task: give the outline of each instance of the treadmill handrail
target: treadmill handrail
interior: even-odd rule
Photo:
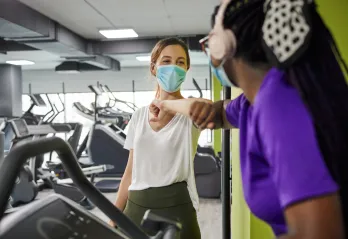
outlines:
[[[138,108],[134,103],[121,100],[115,97],[115,96],[108,86],[107,85],[103,85],[103,86],[113,97],[115,102],[117,102],[122,103],[126,105],[130,108],[135,111]]]
[[[115,97],[106,89],[104,85],[100,84],[99,86],[101,90],[105,93],[107,93],[107,96],[109,100],[107,104],[106,104],[107,106],[112,108],[113,107],[115,106],[116,102]],[[111,96],[113,97],[110,97]]]
[[[44,120],[43,118],[41,123],[48,122],[50,122],[51,118],[55,116],[56,113],[55,113],[53,105],[51,101],[48,96],[48,94],[45,94],[47,100],[51,108],[51,111],[50,109],[49,113],[53,113],[51,116]]]
[[[54,109],[54,114],[52,118],[51,117],[49,121],[46,122],[48,123],[52,123],[55,118],[59,115],[59,111],[55,104],[52,104]]]
[[[69,145],[62,139],[57,137],[52,137],[48,138],[42,138],[24,143],[20,143],[12,149],[5,159],[0,163],[0,218],[3,218],[7,203],[13,189],[17,177],[23,164],[25,163],[27,159],[33,157],[53,151],[57,152],[69,176],[81,191],[102,211],[132,238],[142,239],[149,238],[145,233],[117,208],[102,194],[95,187],[86,177],[80,167],[73,151]]]
[[[193,77],[192,79],[193,83],[195,87],[198,91],[200,96],[199,97],[199,98],[203,98],[203,94],[201,89],[197,82]]]
[[[49,123],[52,123],[56,117],[62,113],[63,111],[64,113],[65,107],[65,106],[59,94],[58,95],[59,100],[62,105],[62,109],[60,110],[59,111],[55,104],[53,104],[54,107],[56,111],[55,116],[54,114],[53,118],[50,119]]]
[[[87,87],[95,94],[99,96],[102,94],[102,93],[99,87],[98,86],[90,85]]]

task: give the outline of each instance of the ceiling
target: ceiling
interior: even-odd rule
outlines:
[[[88,39],[104,39],[97,31],[101,29],[120,28],[132,28],[137,32],[140,37],[178,35],[197,34],[207,34],[210,29],[210,19],[214,8],[221,0],[18,0],[63,25],[80,35]]]
[[[23,59],[35,62],[35,64],[34,65],[24,66],[21,68],[24,70],[31,70],[50,69],[54,69],[59,63],[63,61],[59,56],[45,51],[38,50],[36,51],[15,51],[9,52],[5,55],[0,53],[0,64],[5,62],[9,60],[23,60]]]
[[[210,18],[213,10],[220,0],[133,0],[21,0],[17,0],[64,26],[86,39],[104,41],[108,41],[98,31],[101,29],[119,28],[133,28],[138,34],[140,38],[144,38],[162,36],[207,34],[210,29]],[[5,54],[0,53],[0,63],[4,63],[9,60],[27,60],[34,61],[36,65],[23,66],[23,70],[28,70],[53,69],[59,64],[64,61],[59,55],[41,50],[35,51],[10,51]],[[131,54],[123,55],[115,54],[109,56],[119,61],[122,67],[130,67],[147,66],[149,62],[141,62],[135,59],[139,54]],[[204,53],[200,52],[190,52],[192,65],[207,65],[208,61]]]

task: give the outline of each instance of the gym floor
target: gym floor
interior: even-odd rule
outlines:
[[[211,239],[222,238],[222,207],[220,199],[200,199],[200,208],[198,214],[198,219],[201,231],[202,239]],[[105,221],[109,221],[108,217],[102,212],[97,208],[93,209],[90,212]],[[103,193],[110,201],[114,202],[116,198],[117,193]],[[39,192],[38,198],[46,197],[50,194],[52,194],[52,190],[47,190]]]

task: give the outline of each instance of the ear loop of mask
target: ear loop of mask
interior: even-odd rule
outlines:
[[[157,65],[155,63],[151,62],[151,68],[153,65],[153,69],[155,73],[153,76],[156,78],[157,76],[156,71],[157,73]],[[152,75],[152,70],[151,73]]]
[[[215,18],[215,25],[210,35],[208,45],[209,43],[210,54],[214,59],[218,60],[222,60],[228,56],[233,56],[235,52],[237,44],[236,38],[232,30],[228,29],[224,29],[223,23],[224,17],[225,12],[231,0],[223,0],[221,5]]]

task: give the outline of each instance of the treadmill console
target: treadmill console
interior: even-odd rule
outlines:
[[[98,95],[102,95],[102,91],[96,86],[90,85],[88,86],[91,91],[95,94]]]
[[[29,204],[23,208],[3,218],[0,224],[0,239],[21,239],[25,238],[46,239],[98,239],[96,238],[110,239],[129,238],[125,235],[109,226],[104,222],[83,209],[79,205],[60,195],[55,194],[33,203]]]
[[[31,94],[30,97],[33,102],[36,106],[42,107],[46,107],[46,103],[45,102],[41,96],[40,94]]]
[[[17,138],[24,138],[30,135],[28,127],[24,119],[14,119],[9,122]]]

